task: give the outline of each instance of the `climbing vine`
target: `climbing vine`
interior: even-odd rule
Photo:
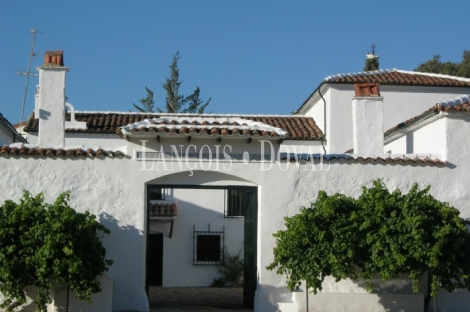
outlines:
[[[429,194],[430,187],[421,190],[415,183],[406,195],[399,190],[389,191],[381,180],[375,180],[370,188],[363,187],[361,195],[356,199],[342,194],[327,195],[325,191],[320,191],[315,202],[308,208],[302,207],[299,214],[285,218],[286,229],[275,233],[276,243],[274,250],[274,260],[267,268],[287,277],[287,286],[291,291],[300,286],[302,281],[306,281],[309,289],[316,293],[322,289],[322,282],[326,276],[333,276],[337,281],[348,278],[355,280],[362,278],[366,280],[369,292],[373,290],[372,277],[379,276],[384,280],[396,278],[400,273],[408,276],[412,283],[413,292],[421,292],[420,283],[424,275],[428,273],[429,283],[428,296],[434,297],[441,288],[451,292],[458,288],[466,288],[470,290],[470,234],[466,228],[467,222],[459,216],[459,211],[445,203],[438,201]]]

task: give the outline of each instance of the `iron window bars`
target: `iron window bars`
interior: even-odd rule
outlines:
[[[227,189],[225,194],[226,197],[224,209],[224,217],[228,218],[237,217],[244,217],[246,213],[246,208],[254,203],[255,197],[254,199],[255,191],[248,189]]]
[[[224,226],[223,231],[210,231],[210,224],[207,231],[196,231],[195,225],[193,228],[193,265],[205,265],[214,266],[219,265],[222,260],[223,255],[225,227]]]

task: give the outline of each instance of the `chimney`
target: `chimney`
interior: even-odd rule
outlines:
[[[39,119],[39,123],[38,144],[43,146],[60,147],[64,147],[65,129],[65,83],[66,73],[70,70],[63,64],[63,51],[46,51],[43,65],[37,68],[39,71],[39,80],[38,95],[35,110]]]
[[[379,84],[371,83],[365,83],[361,84],[355,84],[355,96],[352,101],[353,119],[353,142],[354,154],[371,155],[382,155],[384,152],[384,127],[383,118],[384,116],[383,99],[380,95],[379,88]]]

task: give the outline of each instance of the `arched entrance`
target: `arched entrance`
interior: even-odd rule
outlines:
[[[147,288],[154,282],[150,274],[155,271],[153,244],[156,238],[151,235],[157,226],[163,233],[163,244],[162,287],[181,286],[211,286],[209,280],[213,277],[224,250],[232,250],[243,249],[244,270],[243,275],[243,308],[253,309],[254,303],[254,298],[257,282],[257,230],[258,208],[258,187],[254,184],[234,176],[215,172],[194,172],[195,178],[188,179],[188,172],[175,174],[147,182],[147,280],[146,284]],[[242,247],[238,245],[241,239]]]

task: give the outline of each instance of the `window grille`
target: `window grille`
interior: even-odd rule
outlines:
[[[226,200],[224,216],[227,217],[244,217],[246,213],[246,208],[253,204],[254,197],[255,193],[253,190],[243,189],[228,189],[226,192]]]
[[[196,231],[195,226],[193,229],[193,265],[219,265],[222,260],[223,255],[224,241],[224,236],[225,228],[221,231],[210,231],[210,225],[207,231]]]
[[[153,187],[149,188],[149,199],[152,200],[164,200],[165,198],[165,194],[164,189],[163,189],[159,187]]]

